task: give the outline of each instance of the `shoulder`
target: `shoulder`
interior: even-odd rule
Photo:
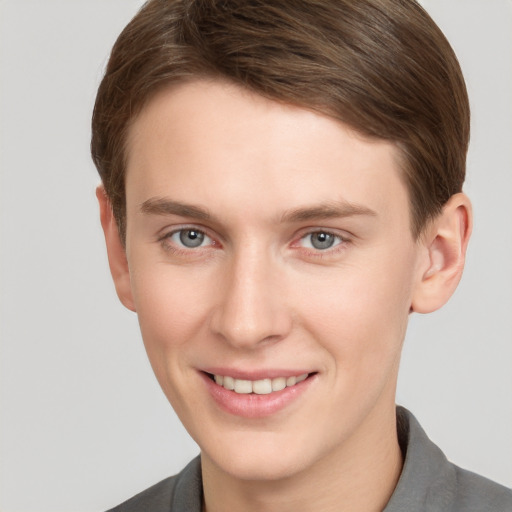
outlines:
[[[450,462],[439,448],[430,440],[413,415],[404,408],[397,407],[397,429],[399,442],[405,457],[403,469],[397,486],[385,510],[391,512],[512,512],[512,490],[500,485],[474,473],[463,469]]]
[[[169,512],[177,477],[177,475],[165,479],[158,483],[141,492],[119,505],[109,510],[108,512],[137,512],[145,510],[150,510],[153,512]]]
[[[512,490],[474,473],[454,466],[456,478],[456,510],[468,512],[512,512]]]
[[[165,479],[141,492],[119,505],[109,510],[108,512],[144,512],[148,511],[155,512],[200,512],[202,500],[201,466],[199,456],[188,464],[179,474]]]

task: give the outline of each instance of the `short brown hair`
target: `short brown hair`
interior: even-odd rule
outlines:
[[[448,199],[462,189],[469,136],[469,105],[463,76],[455,54],[442,32],[419,4],[413,0],[149,0],[121,33],[114,46],[97,95],[92,122],[92,156],[110,200],[123,242],[126,233],[125,173],[125,144],[130,124],[156,91],[169,84],[204,77],[228,80],[268,98],[315,110],[342,121],[364,135],[395,142],[400,151],[405,181],[409,190],[413,236],[417,237],[428,220],[437,216]]]

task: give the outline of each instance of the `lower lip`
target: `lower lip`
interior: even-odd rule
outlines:
[[[299,383],[279,391],[261,395],[255,394],[240,394],[216,384],[207,374],[201,372],[201,376],[206,384],[211,396],[218,406],[224,411],[237,416],[248,418],[261,418],[270,416],[280,411],[296,400],[311,384],[315,376],[311,375],[305,380]]]

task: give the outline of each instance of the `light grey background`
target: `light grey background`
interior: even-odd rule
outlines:
[[[0,509],[4,512],[42,512],[99,511],[118,503],[151,484],[179,470],[198,450],[183,430],[156,383],[144,353],[135,315],[121,308],[110,280],[94,195],[98,179],[88,154],[90,116],[96,90],[108,52],[119,32],[142,2],[138,0],[0,0],[0,212],[1,216],[0,391]],[[507,485],[512,485],[512,63],[512,2],[505,0],[425,0],[424,4],[452,42],[466,75],[473,111],[473,128],[466,190],[473,199],[476,219],[465,276],[456,295],[444,309],[432,315],[412,318],[404,355],[397,401],[412,409],[434,441],[457,463]]]

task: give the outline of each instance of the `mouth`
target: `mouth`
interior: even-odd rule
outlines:
[[[253,374],[212,368],[208,371],[202,370],[200,374],[213,401],[221,410],[235,416],[252,419],[267,418],[276,414],[295,403],[300,403],[300,397],[308,393],[308,389],[314,387],[317,380],[318,372],[293,374],[293,372],[276,370],[267,371],[254,371]]]
[[[304,373],[297,376],[266,378],[255,380],[238,379],[228,375],[207,374],[217,385],[222,387],[227,390],[232,391],[238,394],[247,394],[266,395],[281,391],[287,388],[291,388],[304,381],[313,374]]]

